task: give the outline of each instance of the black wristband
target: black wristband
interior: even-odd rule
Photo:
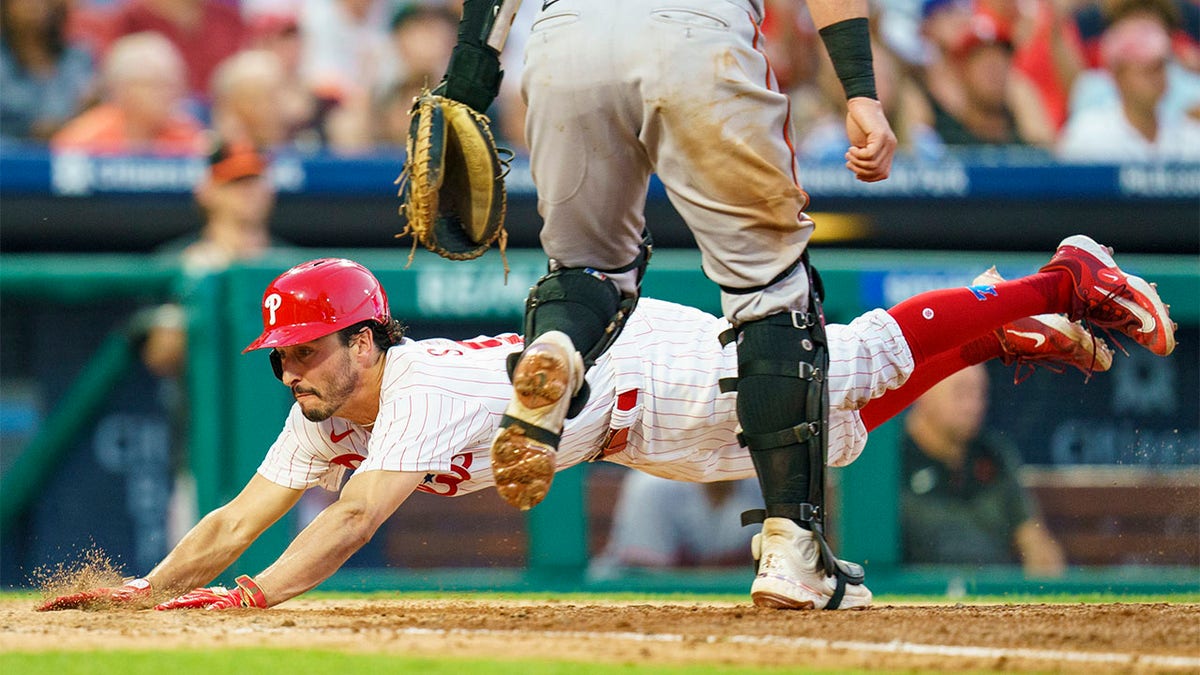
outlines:
[[[877,99],[868,18],[859,17],[844,20],[822,28],[819,32],[847,98],[863,97]]]
[[[487,39],[496,19],[496,11],[504,0],[465,0],[458,28],[457,41],[450,58],[445,77],[435,92],[464,103],[482,114],[497,97],[502,76],[498,52],[487,44]]]
[[[503,72],[500,68],[498,55],[487,46],[464,43],[459,43],[453,50],[442,85],[436,93],[442,93],[448,97],[466,104],[478,112],[485,113],[488,108],[498,95]]]

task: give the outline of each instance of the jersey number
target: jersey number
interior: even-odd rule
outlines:
[[[471,475],[468,470],[472,463],[472,454],[464,453],[452,457],[451,474],[438,474],[417,487],[419,491],[442,496],[453,496],[457,494],[461,483],[471,479]],[[444,490],[437,488],[434,484],[445,486]]]

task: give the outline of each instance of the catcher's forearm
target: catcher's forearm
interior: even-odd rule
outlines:
[[[447,97],[465,103],[477,111],[484,112],[497,96],[503,73],[500,68],[499,58],[521,0],[465,0],[459,26],[457,43],[452,51],[441,93]]]
[[[208,584],[244,552],[260,533],[229,517],[226,506],[207,514],[146,577],[156,591],[179,592]]]
[[[859,97],[877,99],[868,14],[868,3],[864,0],[808,0],[808,7],[835,71],[844,89],[847,99]]]
[[[807,0],[807,6],[815,27],[820,29],[851,18],[869,17],[869,6],[867,0]]]

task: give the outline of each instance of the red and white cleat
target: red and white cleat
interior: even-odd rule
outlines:
[[[1022,368],[1044,367],[1055,372],[1063,372],[1062,366],[1072,366],[1087,375],[1110,370],[1113,360],[1113,352],[1103,339],[1095,336],[1078,322],[1073,322],[1058,314],[1045,314],[1019,319],[996,329],[995,334],[1003,351],[1001,359],[1005,365],[1016,365],[1015,381],[1023,381]],[[975,285],[995,284],[1005,280],[993,266],[974,280]]]
[[[1172,352],[1175,346],[1174,332],[1176,327],[1153,285],[1139,277],[1123,272],[1112,258],[1110,250],[1084,235],[1074,235],[1063,240],[1049,263],[1042,267],[1041,271],[1065,271],[1070,274],[1075,286],[1072,309],[1069,314],[1070,320],[1084,320],[1102,328],[1123,333],[1156,355],[1165,356]]]

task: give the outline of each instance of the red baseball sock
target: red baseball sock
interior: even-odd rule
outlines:
[[[1039,273],[990,286],[965,287],[937,290],[919,294],[894,306],[887,311],[898,323],[918,364],[943,352],[962,345],[1016,319],[1046,313],[1068,312],[1074,287],[1070,275],[1061,271]]]
[[[870,401],[860,412],[862,420],[868,432],[895,416],[937,383],[964,368],[998,357],[1002,354],[1002,348],[994,333],[976,339],[957,349],[948,350],[917,363],[908,380],[899,388],[887,391],[881,396]]]

